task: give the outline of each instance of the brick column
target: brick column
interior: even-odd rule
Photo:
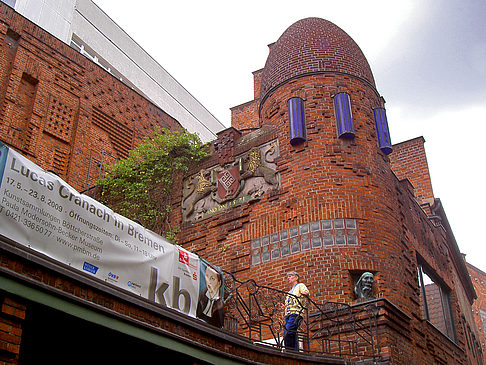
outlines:
[[[25,319],[26,311],[26,306],[15,299],[8,297],[2,297],[1,300],[0,327],[0,364],[18,364],[22,331],[22,326]]]

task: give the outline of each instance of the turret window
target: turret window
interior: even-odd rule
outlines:
[[[288,99],[289,128],[290,140],[291,145],[296,145],[306,141],[306,132],[305,117],[303,99],[296,97]]]
[[[346,138],[350,139],[354,138],[355,132],[350,100],[349,94],[343,92],[337,94],[333,96],[334,102],[334,107],[336,119],[337,132],[338,138]]]
[[[386,110],[383,108],[377,108],[373,110],[374,113],[375,125],[377,133],[378,141],[379,148],[387,155],[392,152],[392,148],[391,141],[388,124],[386,114]]]

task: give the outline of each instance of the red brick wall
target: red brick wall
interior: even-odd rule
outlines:
[[[281,157],[278,164],[282,187],[278,201],[270,205],[261,204],[248,227],[246,237],[251,240],[257,237],[249,232],[259,232],[262,236],[296,225],[326,219],[346,218],[357,219],[360,234],[358,247],[334,247],[326,251],[310,252],[298,257],[292,257],[292,262],[281,263],[281,272],[289,271],[293,265],[306,277],[323,277],[313,291],[324,299],[345,301],[353,298],[351,285],[342,287],[339,279],[349,277],[353,270],[380,272],[376,279],[377,286],[390,287],[383,280],[381,268],[386,255],[381,258],[376,249],[377,242],[393,242],[398,235],[393,220],[398,223],[398,218],[391,208],[396,203],[393,196],[387,194],[386,184],[393,181],[393,176],[385,169],[386,163],[384,157],[376,146],[376,141],[368,142],[373,126],[369,121],[373,105],[379,102],[374,92],[355,79],[330,75],[320,76],[316,75],[294,80],[274,91],[262,105],[260,113],[262,125],[271,125],[276,128]],[[356,134],[355,140],[340,140],[336,136],[332,95],[344,89],[343,83],[351,96]],[[308,139],[305,144],[294,147],[288,142],[288,122],[287,99],[295,96],[302,97],[305,107]],[[372,254],[366,259],[359,254],[363,248]],[[390,255],[396,245],[388,245]],[[263,266],[252,270],[266,270]],[[306,263],[315,263],[314,268]],[[388,229],[385,224],[395,228]]]
[[[231,116],[232,126],[246,134],[247,133],[258,128],[259,127],[258,104],[258,100],[254,100],[231,108]]]
[[[0,315],[0,363],[5,364],[16,364],[19,356],[22,332],[22,324],[25,319],[26,309],[25,305],[9,297],[1,296],[0,299],[1,310]]]
[[[387,298],[412,318],[412,325],[400,335],[390,332],[383,336],[383,346],[398,363],[403,359],[423,358],[423,363],[434,363],[438,357],[444,355],[460,364],[465,362],[464,355],[424,319],[420,307],[420,294],[417,276],[417,256],[421,257],[446,284],[448,288],[454,288],[451,259],[447,246],[445,231],[432,223],[418,204],[407,181],[399,182],[391,170],[388,158],[378,149],[371,108],[381,100],[369,85],[351,77],[327,75],[316,75],[294,80],[280,87],[267,98],[260,110],[262,129],[246,135],[250,143],[236,142],[235,156],[260,143],[277,139],[280,153],[277,163],[282,188],[275,194],[266,194],[258,201],[241,205],[195,223],[181,222],[180,199],[174,204],[173,222],[181,223],[180,243],[211,262],[237,274],[240,281],[251,277],[261,284],[287,290],[285,272],[296,269],[311,291],[312,299],[318,302],[335,301],[354,303],[353,285],[357,274],[369,270],[375,274],[375,296]],[[338,218],[354,218],[358,226],[358,244],[311,249],[257,265],[251,265],[251,245],[253,240],[305,223]],[[351,97],[356,134],[354,140],[341,140],[336,137],[332,95],[345,88]],[[308,141],[294,148],[288,141],[288,115],[286,103],[291,96],[300,96],[305,102]],[[455,293],[450,293],[455,323],[459,323],[460,311]],[[220,164],[215,150],[213,155],[199,167],[201,169]],[[464,330],[457,328],[458,346],[465,346]],[[417,344],[426,340],[433,342],[433,349]],[[253,139],[257,134],[260,140]]]
[[[415,195],[419,204],[433,204],[433,200],[434,196],[431,181],[424,145],[425,141],[422,136],[414,139],[393,145],[393,152],[389,155],[392,169],[399,179],[409,179],[413,186]]]
[[[473,305],[473,312],[474,318],[478,331],[477,336],[478,336],[477,340],[480,341],[483,357],[484,364],[486,364],[486,273],[477,268],[470,264],[466,264],[469,272],[477,295],[477,299],[475,301]]]
[[[52,169],[78,190],[83,190],[93,185],[100,173],[98,162],[111,163],[119,158],[127,156],[128,151],[140,143],[144,136],[152,134],[155,127],[180,128],[175,120],[85,57],[22,17],[7,6],[0,4],[0,101],[0,140],[18,150],[45,169]]]
[[[261,83],[262,79],[263,69],[261,69],[253,72],[254,86],[254,99],[259,99],[260,97],[260,93]]]

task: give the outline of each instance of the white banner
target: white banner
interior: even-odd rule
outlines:
[[[200,261],[198,256],[170,242],[164,238],[113,211],[95,200],[78,192],[57,176],[44,170],[21,155],[0,143],[0,234],[16,242],[81,271],[160,304],[183,312],[195,317],[200,287]]]

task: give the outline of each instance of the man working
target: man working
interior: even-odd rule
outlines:
[[[291,286],[291,289],[285,300],[285,318],[284,341],[285,348],[298,349],[298,343],[297,332],[300,324],[303,318],[302,316],[307,300],[307,296],[309,295],[309,291],[303,283],[299,283],[299,275],[294,271],[292,271],[287,274],[288,282]]]

